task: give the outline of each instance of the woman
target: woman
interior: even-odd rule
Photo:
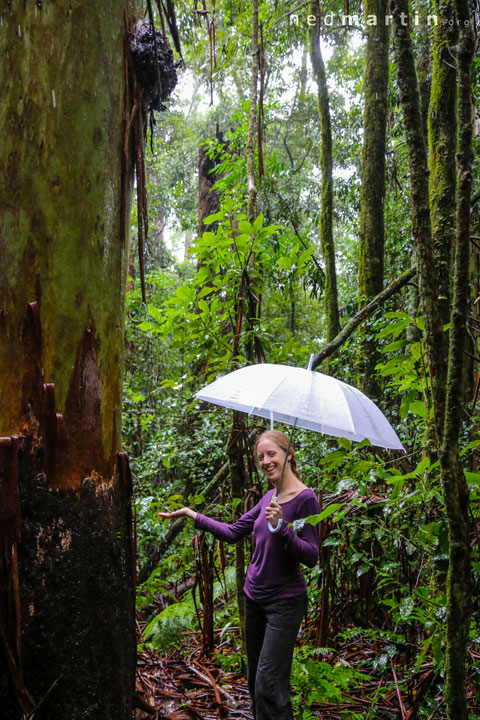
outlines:
[[[162,517],[170,519],[185,516],[194,520],[196,528],[209,531],[222,541],[235,542],[253,532],[255,547],[247,572],[244,588],[245,598],[245,632],[248,672],[248,684],[255,720],[293,720],[290,696],[290,678],[294,644],[307,606],[306,583],[300,568],[300,562],[312,568],[317,562],[319,550],[319,526],[305,525],[297,535],[290,526],[291,521],[319,513],[319,506],[314,492],[299,480],[294,451],[287,436],[280,431],[265,431],[256,442],[256,452],[259,465],[273,487],[254,507],[231,525],[214,520],[189,508],[183,508],[171,513],[158,513]],[[287,450],[288,456],[277,498],[276,487],[280,480]]]

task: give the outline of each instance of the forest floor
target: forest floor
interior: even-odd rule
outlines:
[[[199,643],[197,648],[190,646],[190,652],[175,650],[163,655],[148,651],[139,652],[137,670],[137,697],[142,707],[137,710],[136,720],[151,718],[158,720],[252,720],[245,674],[237,672],[230,672],[218,667],[214,660],[202,657]],[[339,720],[362,718],[372,720],[400,718],[404,720],[430,716],[430,720],[442,720],[445,716],[442,696],[434,690],[437,679],[432,665],[426,664],[406,683],[400,669],[391,664],[387,671],[376,673],[350,691],[342,691],[342,702],[309,702],[308,717],[317,717],[323,720]],[[350,664],[365,658],[374,649],[366,645],[356,643],[355,647],[345,648],[340,661]],[[418,712],[427,693],[430,697],[431,713]]]

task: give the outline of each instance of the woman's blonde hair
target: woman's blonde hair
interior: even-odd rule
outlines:
[[[290,441],[290,438],[285,434],[277,430],[266,430],[257,439],[255,446],[255,452],[258,459],[258,452],[257,450],[259,442],[263,439],[270,439],[281,449],[286,453],[288,449],[288,455],[291,455],[290,464],[291,469],[294,474],[299,477],[295,452],[293,445]]]

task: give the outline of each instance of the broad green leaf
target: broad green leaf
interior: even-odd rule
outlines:
[[[414,471],[420,475],[424,473],[426,469],[430,467],[431,463],[430,458],[428,457],[424,457],[417,465]]]
[[[468,485],[480,485],[480,473],[478,472],[474,472],[464,471],[465,478],[467,482]]]
[[[154,320],[159,323],[162,323],[164,319],[164,314],[156,307],[148,303],[147,308],[147,312],[150,317]]]
[[[326,507],[321,513],[309,516],[305,519],[305,523],[315,526],[317,524],[333,514],[342,507],[342,503],[333,503]]]
[[[213,223],[219,221],[223,220],[224,216],[224,212],[218,212],[208,216],[203,219],[204,224],[208,225]]]
[[[422,419],[427,420],[428,410],[424,402],[417,400],[419,401],[414,401],[409,404],[409,411],[413,414],[420,416]]]
[[[281,257],[277,259],[277,265],[283,269],[288,270],[292,268],[293,263],[289,256],[282,256]]]
[[[245,234],[245,235],[249,236],[252,234],[253,230],[251,223],[246,220],[240,220],[238,224],[238,228],[240,232]]]

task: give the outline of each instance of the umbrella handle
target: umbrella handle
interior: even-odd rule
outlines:
[[[279,531],[282,525],[283,521],[281,518],[280,518],[276,527],[274,527],[268,520],[268,528],[270,532],[275,533]],[[278,502],[278,495],[272,498],[274,502]]]

